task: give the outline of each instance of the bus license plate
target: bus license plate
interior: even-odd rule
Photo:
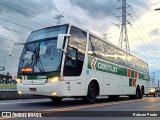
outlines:
[[[37,89],[35,88],[30,88],[30,91],[37,91]]]

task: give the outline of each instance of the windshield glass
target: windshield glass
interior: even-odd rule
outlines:
[[[24,48],[23,54],[21,58],[19,69],[19,72],[22,73],[24,72],[31,73],[45,72],[58,71],[60,70],[61,60],[62,52],[57,50],[56,46],[57,44],[57,40],[52,38],[52,39],[36,42],[34,43],[26,44]],[[24,71],[25,68],[29,68],[32,70],[28,71]]]
[[[45,28],[32,32],[29,37],[26,44],[25,44],[20,60],[19,66],[18,73],[42,73],[56,71],[60,71],[61,65],[62,51],[58,51],[56,45],[57,47],[57,40],[58,34],[66,34],[67,32],[68,25],[58,25],[60,26],[48,27],[50,28]]]
[[[46,38],[57,37],[59,33],[60,34],[66,34],[68,26],[69,25],[58,25],[60,26],[55,26],[41,29],[36,31],[33,31],[30,35],[27,40],[27,42],[37,41],[38,40]]]

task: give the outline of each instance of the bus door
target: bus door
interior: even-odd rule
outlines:
[[[72,95],[82,95],[85,91],[86,90],[81,87],[85,86],[86,72],[83,68],[84,64],[86,48],[86,44],[87,36],[86,32],[80,29],[73,26],[72,25],[70,32],[71,37],[69,38],[67,47],[66,51],[68,52],[65,54],[64,67],[63,74],[65,82],[64,89],[66,89],[66,85],[68,87],[67,90],[67,93],[72,93]],[[67,85],[67,82],[69,84],[70,82],[70,85]],[[68,91],[69,90],[70,88],[70,91]]]

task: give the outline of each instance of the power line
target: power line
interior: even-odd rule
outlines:
[[[7,28],[3,26],[2,25],[3,29],[14,32],[21,34],[26,35],[28,36],[29,35],[20,31],[8,28]]]
[[[105,18],[100,16],[101,15],[94,14],[94,15],[99,17],[114,25],[116,26],[118,25],[114,23]],[[72,1],[73,3],[79,7],[79,8],[83,9],[87,10],[86,9],[84,6],[80,6],[79,4],[74,1]],[[96,6],[93,4],[92,4],[92,5]]]
[[[5,10],[1,9],[0,10],[1,10],[7,13],[8,16],[8,14],[13,15],[11,16],[17,19],[27,20],[31,22],[40,26],[44,26],[44,25],[34,21],[26,17],[17,15],[18,14],[11,13]]]
[[[53,24],[48,22],[48,21],[45,21],[46,20],[40,19],[40,18],[37,18],[35,16],[29,14],[21,11],[20,10],[16,9],[17,5],[11,3],[9,3],[5,1],[5,3],[7,3],[7,5],[2,3],[0,3],[2,6],[5,6],[14,10],[18,11],[22,16],[25,14],[26,15],[33,17],[34,18],[38,19],[46,23],[48,23],[48,24]],[[22,9],[25,9],[24,7],[21,7]],[[12,7],[12,6],[16,6],[16,7]],[[9,5],[12,5],[12,6],[9,6]],[[23,13],[22,15],[21,13]],[[8,4],[9,4],[9,5]]]
[[[18,24],[14,22],[12,22],[6,19],[2,18],[0,20],[7,21],[5,22],[11,23],[18,26],[31,30],[35,30],[33,29],[23,25]]]
[[[115,14],[113,13],[112,12],[112,11],[107,8],[102,4],[98,2],[95,0],[89,0],[95,3],[103,9],[108,13],[112,15],[116,18],[117,18]],[[119,20],[119,19],[118,18],[118,20]]]
[[[151,47],[156,50],[154,46],[153,47],[149,40],[150,39],[149,36],[147,34],[141,22],[139,21],[139,23],[140,23],[141,27],[138,26],[138,24],[136,24],[136,21],[133,19],[133,17],[131,16],[132,19],[135,23],[139,31],[142,33],[142,34],[145,37]],[[135,14],[136,18],[138,18],[134,11],[133,11],[132,7],[130,7],[133,12]],[[143,28],[143,30],[145,32],[146,36],[144,34],[140,28]],[[147,37],[146,37],[147,36]],[[148,38],[147,37],[148,37]]]
[[[38,7],[34,6],[30,0],[30,2],[31,4],[28,3],[29,1],[26,2],[22,0],[18,0],[21,2],[31,7],[32,8],[33,8],[39,12],[40,11],[45,14],[49,15],[49,16],[53,17],[53,15],[48,13],[51,11],[46,12]]]

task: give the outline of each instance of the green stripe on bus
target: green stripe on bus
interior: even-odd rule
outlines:
[[[115,74],[124,76],[128,76],[127,73],[127,68],[122,66],[116,65],[116,64],[105,61],[103,61],[99,59],[89,56],[88,59],[88,69],[89,69],[105,72]],[[149,75],[142,73],[139,72],[135,70],[131,70],[131,74],[130,78],[134,78],[136,73],[138,72],[139,76],[138,78],[144,80],[148,80],[149,82]],[[128,69],[130,69],[129,67]]]
[[[34,80],[45,79],[57,76],[60,76],[60,72],[51,72],[51,73],[43,75],[22,75],[18,74],[17,78],[21,79],[25,76],[26,79],[30,80]]]

